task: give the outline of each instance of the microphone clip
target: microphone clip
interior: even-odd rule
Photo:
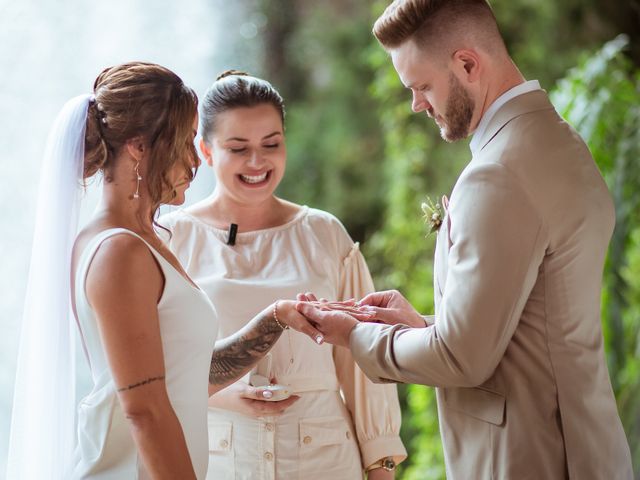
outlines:
[[[229,229],[228,239],[226,243],[227,245],[234,246],[235,244],[238,226],[237,224],[233,223],[231,223]]]

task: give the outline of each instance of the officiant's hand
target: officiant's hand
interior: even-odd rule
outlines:
[[[366,296],[357,303],[361,310],[370,312],[372,315],[371,319],[366,321],[383,323],[391,325],[401,324],[416,328],[422,328],[426,326],[425,320],[403,296],[401,293],[395,290],[388,290],[390,291],[375,292]]]
[[[277,416],[281,414],[298,400],[301,397],[295,395],[280,401],[266,401],[264,387],[255,387],[242,381],[238,381],[211,396],[208,401],[209,406],[237,412],[251,417],[272,416]]]

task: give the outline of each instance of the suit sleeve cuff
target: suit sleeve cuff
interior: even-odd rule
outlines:
[[[355,361],[368,378],[375,383],[397,383],[389,379],[384,376],[384,369],[376,355],[376,346],[382,336],[383,332],[393,327],[393,326],[382,324],[359,322],[352,330],[349,338],[350,350]]]
[[[422,315],[422,316],[427,327],[433,325],[435,322],[435,315]]]

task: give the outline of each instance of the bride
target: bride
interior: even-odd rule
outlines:
[[[171,70],[150,63],[129,63],[105,69],[95,81],[93,94],[74,98],[63,107],[50,137],[45,160],[19,358],[7,478],[20,480],[74,478],[127,479],[204,479],[207,467],[207,396],[245,374],[271,347],[288,325],[316,339],[319,333],[295,311],[295,301],[279,301],[277,319],[269,305],[234,336],[213,344],[217,329],[215,309],[206,295],[196,286],[158,236],[154,217],[160,204],[181,204],[199,162],[193,144],[197,123],[197,96]],[[94,384],[91,393],[81,401],[77,415],[77,437],[74,441],[74,378],[68,308],[72,307]],[[75,240],[79,186],[98,172],[105,178],[100,206]],[[248,392],[257,398],[270,396],[263,388]]]

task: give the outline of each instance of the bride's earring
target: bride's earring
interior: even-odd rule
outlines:
[[[135,167],[135,172],[137,179],[136,190],[132,197],[135,199],[139,199],[139,190],[140,182],[142,179],[142,177],[139,172],[139,161],[137,161]]]

